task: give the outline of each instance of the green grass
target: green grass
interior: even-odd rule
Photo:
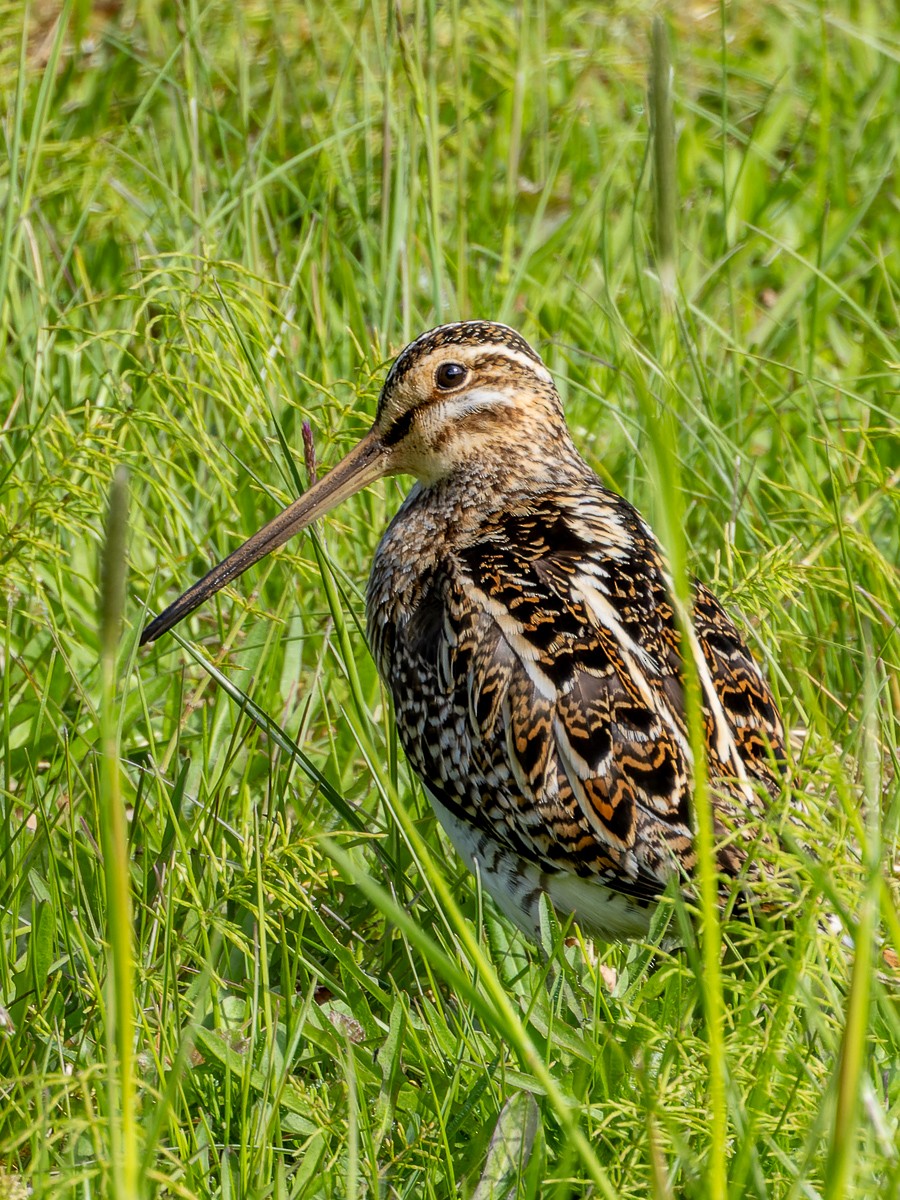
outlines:
[[[900,26],[889,5],[674,6],[668,20],[676,155],[652,154],[647,101],[654,5],[414,1],[396,6],[147,3],[100,14],[71,2],[56,33],[46,5],[0,4],[0,555],[4,581],[0,627],[0,1195],[402,1198],[888,1197],[900,1194],[900,1009],[881,946],[898,948],[898,535]],[[372,488],[223,593],[174,636],[138,652],[140,625],[305,486],[301,425],[310,421],[320,466],[331,465],[369,424],[386,362],[412,336],[441,320],[474,315],[510,321],[537,345],[557,377],[577,442],[604,479],[630,497],[741,618],[792,730],[792,778],[772,822],[803,794],[809,831],[774,854],[779,912],[750,921],[676,918],[685,947],[564,945],[551,912],[540,954],[514,937],[449,850],[406,763],[361,630],[367,564],[407,481]],[[128,469],[127,586],[121,638],[114,643],[124,497],[107,513],[116,468]],[[659,204],[671,299],[662,294],[653,260]]]

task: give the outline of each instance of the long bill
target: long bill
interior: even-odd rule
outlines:
[[[373,429],[359,443],[344,459],[277,516],[204,576],[144,628],[140,641],[141,645],[154,641],[191,613],[205,601],[264,557],[344,500],[389,471],[389,450]]]

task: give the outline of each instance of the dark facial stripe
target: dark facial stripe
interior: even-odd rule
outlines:
[[[408,433],[411,427],[415,415],[418,409],[410,409],[399,417],[386,432],[383,437],[383,444],[387,446],[393,446],[400,442]]]

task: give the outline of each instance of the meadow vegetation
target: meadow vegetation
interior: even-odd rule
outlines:
[[[900,23],[889,3],[676,4],[665,17],[673,63],[675,237],[671,304],[659,285],[648,96],[654,5],[557,0],[283,4],[137,0],[96,6],[0,3],[0,687],[0,1196],[388,1198],[854,1198],[900,1196],[900,1010],[889,950],[900,948],[898,850],[900,226]],[[548,913],[543,947],[528,948],[498,916],[448,846],[406,762],[362,633],[363,589],[376,541],[410,481],[375,486],[251,572],[171,636],[138,651],[141,624],[305,487],[304,421],[326,468],[368,427],[387,361],[413,336],[442,320],[477,316],[511,322],[539,348],[558,381],[577,443],[604,480],[632,499],[740,619],[791,728],[791,775],[772,814],[774,906],[722,922],[671,898],[648,945],[591,946]],[[123,560],[128,559],[121,637],[113,609]],[[802,796],[807,811],[802,836],[784,818]],[[106,544],[106,609],[98,580]]]

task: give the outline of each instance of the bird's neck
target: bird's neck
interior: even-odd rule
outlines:
[[[548,446],[518,443],[512,447],[497,446],[456,464],[453,469],[437,480],[420,482],[414,490],[417,504],[440,511],[472,514],[483,518],[554,491],[582,487],[586,478],[596,478],[578,453],[570,438],[556,439]]]

